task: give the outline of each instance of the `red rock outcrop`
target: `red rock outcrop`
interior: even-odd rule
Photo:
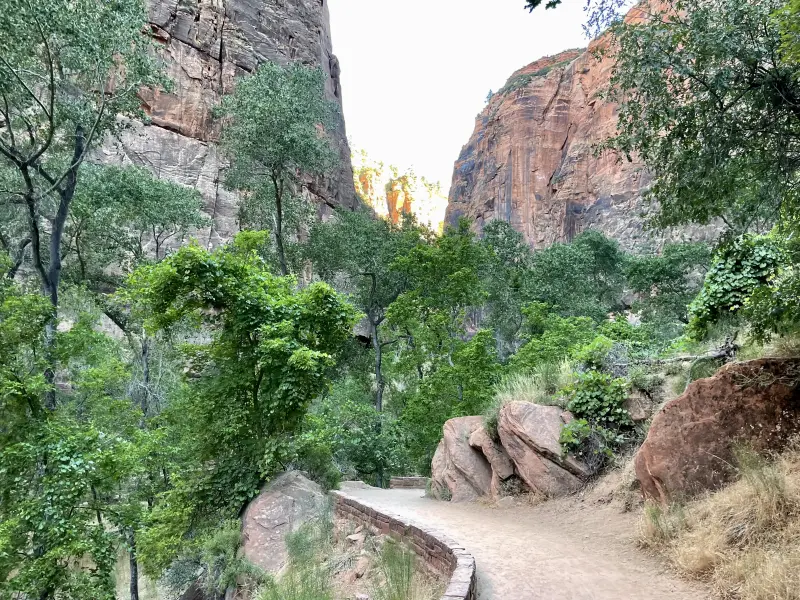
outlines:
[[[147,167],[160,177],[198,189],[203,195],[206,210],[213,220],[212,229],[199,237],[211,245],[227,239],[236,231],[237,197],[222,186],[225,163],[215,144],[219,131],[210,111],[222,96],[232,90],[237,77],[251,72],[267,60],[284,64],[292,60],[323,68],[327,75],[326,96],[340,104],[342,95],[339,83],[340,66],[332,51],[327,3],[322,0],[148,0],[150,24],[174,87],[169,94],[142,93],[143,106],[150,119],[148,124],[137,123],[116,142],[108,141],[94,159],[111,164],[134,164]],[[355,201],[350,154],[343,120],[340,114],[331,135],[340,152],[342,166],[329,180],[309,181],[306,192],[322,206],[352,206]]]
[[[249,503],[242,518],[242,552],[244,557],[268,573],[277,573],[284,567],[288,557],[285,539],[286,535],[296,530],[305,522],[319,517],[324,511],[326,504],[326,497],[319,485],[311,481],[297,471],[282,474],[267,484],[258,496]]]
[[[470,501],[491,494],[492,468],[482,453],[469,445],[470,436],[477,430],[483,428],[483,418],[478,416],[449,419],[443,426],[443,437],[432,460],[432,487],[434,494],[441,498],[449,497],[453,502]]]
[[[667,403],[654,418],[645,441],[635,457],[635,470],[644,496],[665,502],[672,498],[718,488],[735,474],[733,450],[736,444],[745,444],[757,451],[780,450],[794,434],[800,431],[800,359],[761,359],[728,365],[709,378],[698,380],[690,384],[683,395]]]
[[[560,443],[560,435],[563,425],[572,419],[572,415],[557,407],[539,405],[527,402],[510,402],[501,409],[498,419],[498,432],[503,447],[513,462],[520,477],[532,491],[542,493],[548,496],[559,496],[573,492],[580,488],[591,473],[587,467],[575,458],[563,452]]]
[[[616,131],[617,107],[599,97],[598,93],[609,84],[613,63],[610,58],[597,59],[592,52],[601,39],[586,50],[570,50],[539,60],[516,72],[477,117],[474,133],[456,161],[447,211],[447,222],[453,224],[462,216],[467,217],[479,231],[491,220],[501,219],[511,223],[535,249],[560,241],[568,241],[587,228],[599,229],[630,249],[642,238],[642,191],[649,183],[648,175],[639,163],[619,162],[611,152],[596,157],[592,147]]]

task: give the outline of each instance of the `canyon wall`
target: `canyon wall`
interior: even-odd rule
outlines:
[[[254,71],[264,61],[283,63],[294,61],[322,68],[327,75],[326,95],[341,107],[342,93],[339,84],[340,66],[333,53],[326,0],[148,0],[150,26],[157,41],[173,86],[171,93],[142,93],[143,104],[149,123],[135,123],[117,140],[105,143],[96,159],[107,164],[134,164],[147,167],[160,177],[196,188],[203,196],[206,211],[213,219],[211,230],[199,233],[200,242],[213,246],[230,238],[236,232],[237,198],[223,186],[225,163],[216,144],[220,127],[212,117],[212,109],[224,94],[230,93],[238,77]],[[307,182],[304,192],[324,210],[328,207],[353,206],[356,201],[344,122],[340,110],[334,131],[329,132],[341,156],[340,168],[328,178]]]
[[[591,47],[587,50],[570,50],[539,60],[516,72],[477,117],[474,133],[456,161],[447,211],[447,223],[454,224],[462,215],[472,221],[478,231],[490,220],[502,219],[511,223],[535,249],[568,240],[587,228],[599,229],[631,250],[653,235],[643,232],[642,192],[650,181],[641,164],[621,161],[611,152],[596,156],[592,147],[616,132],[617,107],[599,97],[599,93],[609,82],[612,66],[611,59],[597,60]]]

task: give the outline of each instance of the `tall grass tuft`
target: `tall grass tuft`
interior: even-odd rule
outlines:
[[[387,540],[382,549],[379,560],[379,567],[384,580],[383,584],[375,590],[375,600],[422,600],[426,595],[422,589],[415,575],[416,569],[416,558],[413,552],[404,546],[391,540]]]
[[[332,571],[327,559],[332,550],[333,540],[333,525],[330,518],[321,518],[304,524],[296,531],[285,536],[289,558],[286,570],[279,580],[268,582],[259,593],[258,600],[335,600],[332,579]]]
[[[514,373],[506,377],[496,386],[494,400],[485,412],[485,422],[487,430],[492,437],[497,439],[497,419],[500,411],[505,404],[515,401],[521,401],[544,405],[552,405],[565,408],[565,399],[559,396],[559,391],[575,381],[573,365],[566,359],[559,363],[553,362],[540,363],[529,372],[521,373]]]

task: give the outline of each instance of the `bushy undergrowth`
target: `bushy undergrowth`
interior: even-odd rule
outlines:
[[[800,452],[795,449],[775,459],[766,459],[742,448],[736,452],[740,478],[727,487],[685,505],[666,508],[647,504],[641,523],[640,536],[641,545],[664,554],[679,572],[687,576],[709,581],[719,597],[746,600],[800,599]]]

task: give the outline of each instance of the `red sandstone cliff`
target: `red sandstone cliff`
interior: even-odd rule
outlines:
[[[151,121],[147,125],[137,123],[116,142],[109,141],[94,159],[107,163],[143,165],[160,177],[199,189],[205,201],[206,210],[213,220],[212,230],[199,234],[203,243],[214,244],[229,239],[236,230],[237,198],[223,186],[225,162],[215,145],[219,132],[210,112],[224,94],[232,90],[236,78],[251,72],[266,60],[284,64],[292,60],[323,68],[328,76],[326,94],[341,105],[341,90],[339,86],[339,64],[332,51],[327,0],[148,0],[150,26],[161,45],[161,53],[175,88],[168,94],[144,95],[143,102]],[[339,114],[335,129],[330,133],[340,152],[340,168],[328,180],[308,182],[307,194],[322,206],[352,206],[355,200],[350,154],[343,120]]]
[[[618,161],[615,155],[594,156],[593,145],[612,135],[616,127],[616,106],[601,99],[598,94],[610,82],[612,59],[597,60],[591,48],[587,50],[571,50],[539,60],[516,72],[501,91],[494,95],[476,119],[475,131],[456,162],[447,212],[447,223],[455,223],[462,215],[472,220],[479,232],[485,223],[494,219],[505,219],[521,232],[533,247],[544,247],[558,241],[566,241],[587,228],[599,229],[631,249],[643,237],[641,192],[648,183],[648,176],[639,164]]]

